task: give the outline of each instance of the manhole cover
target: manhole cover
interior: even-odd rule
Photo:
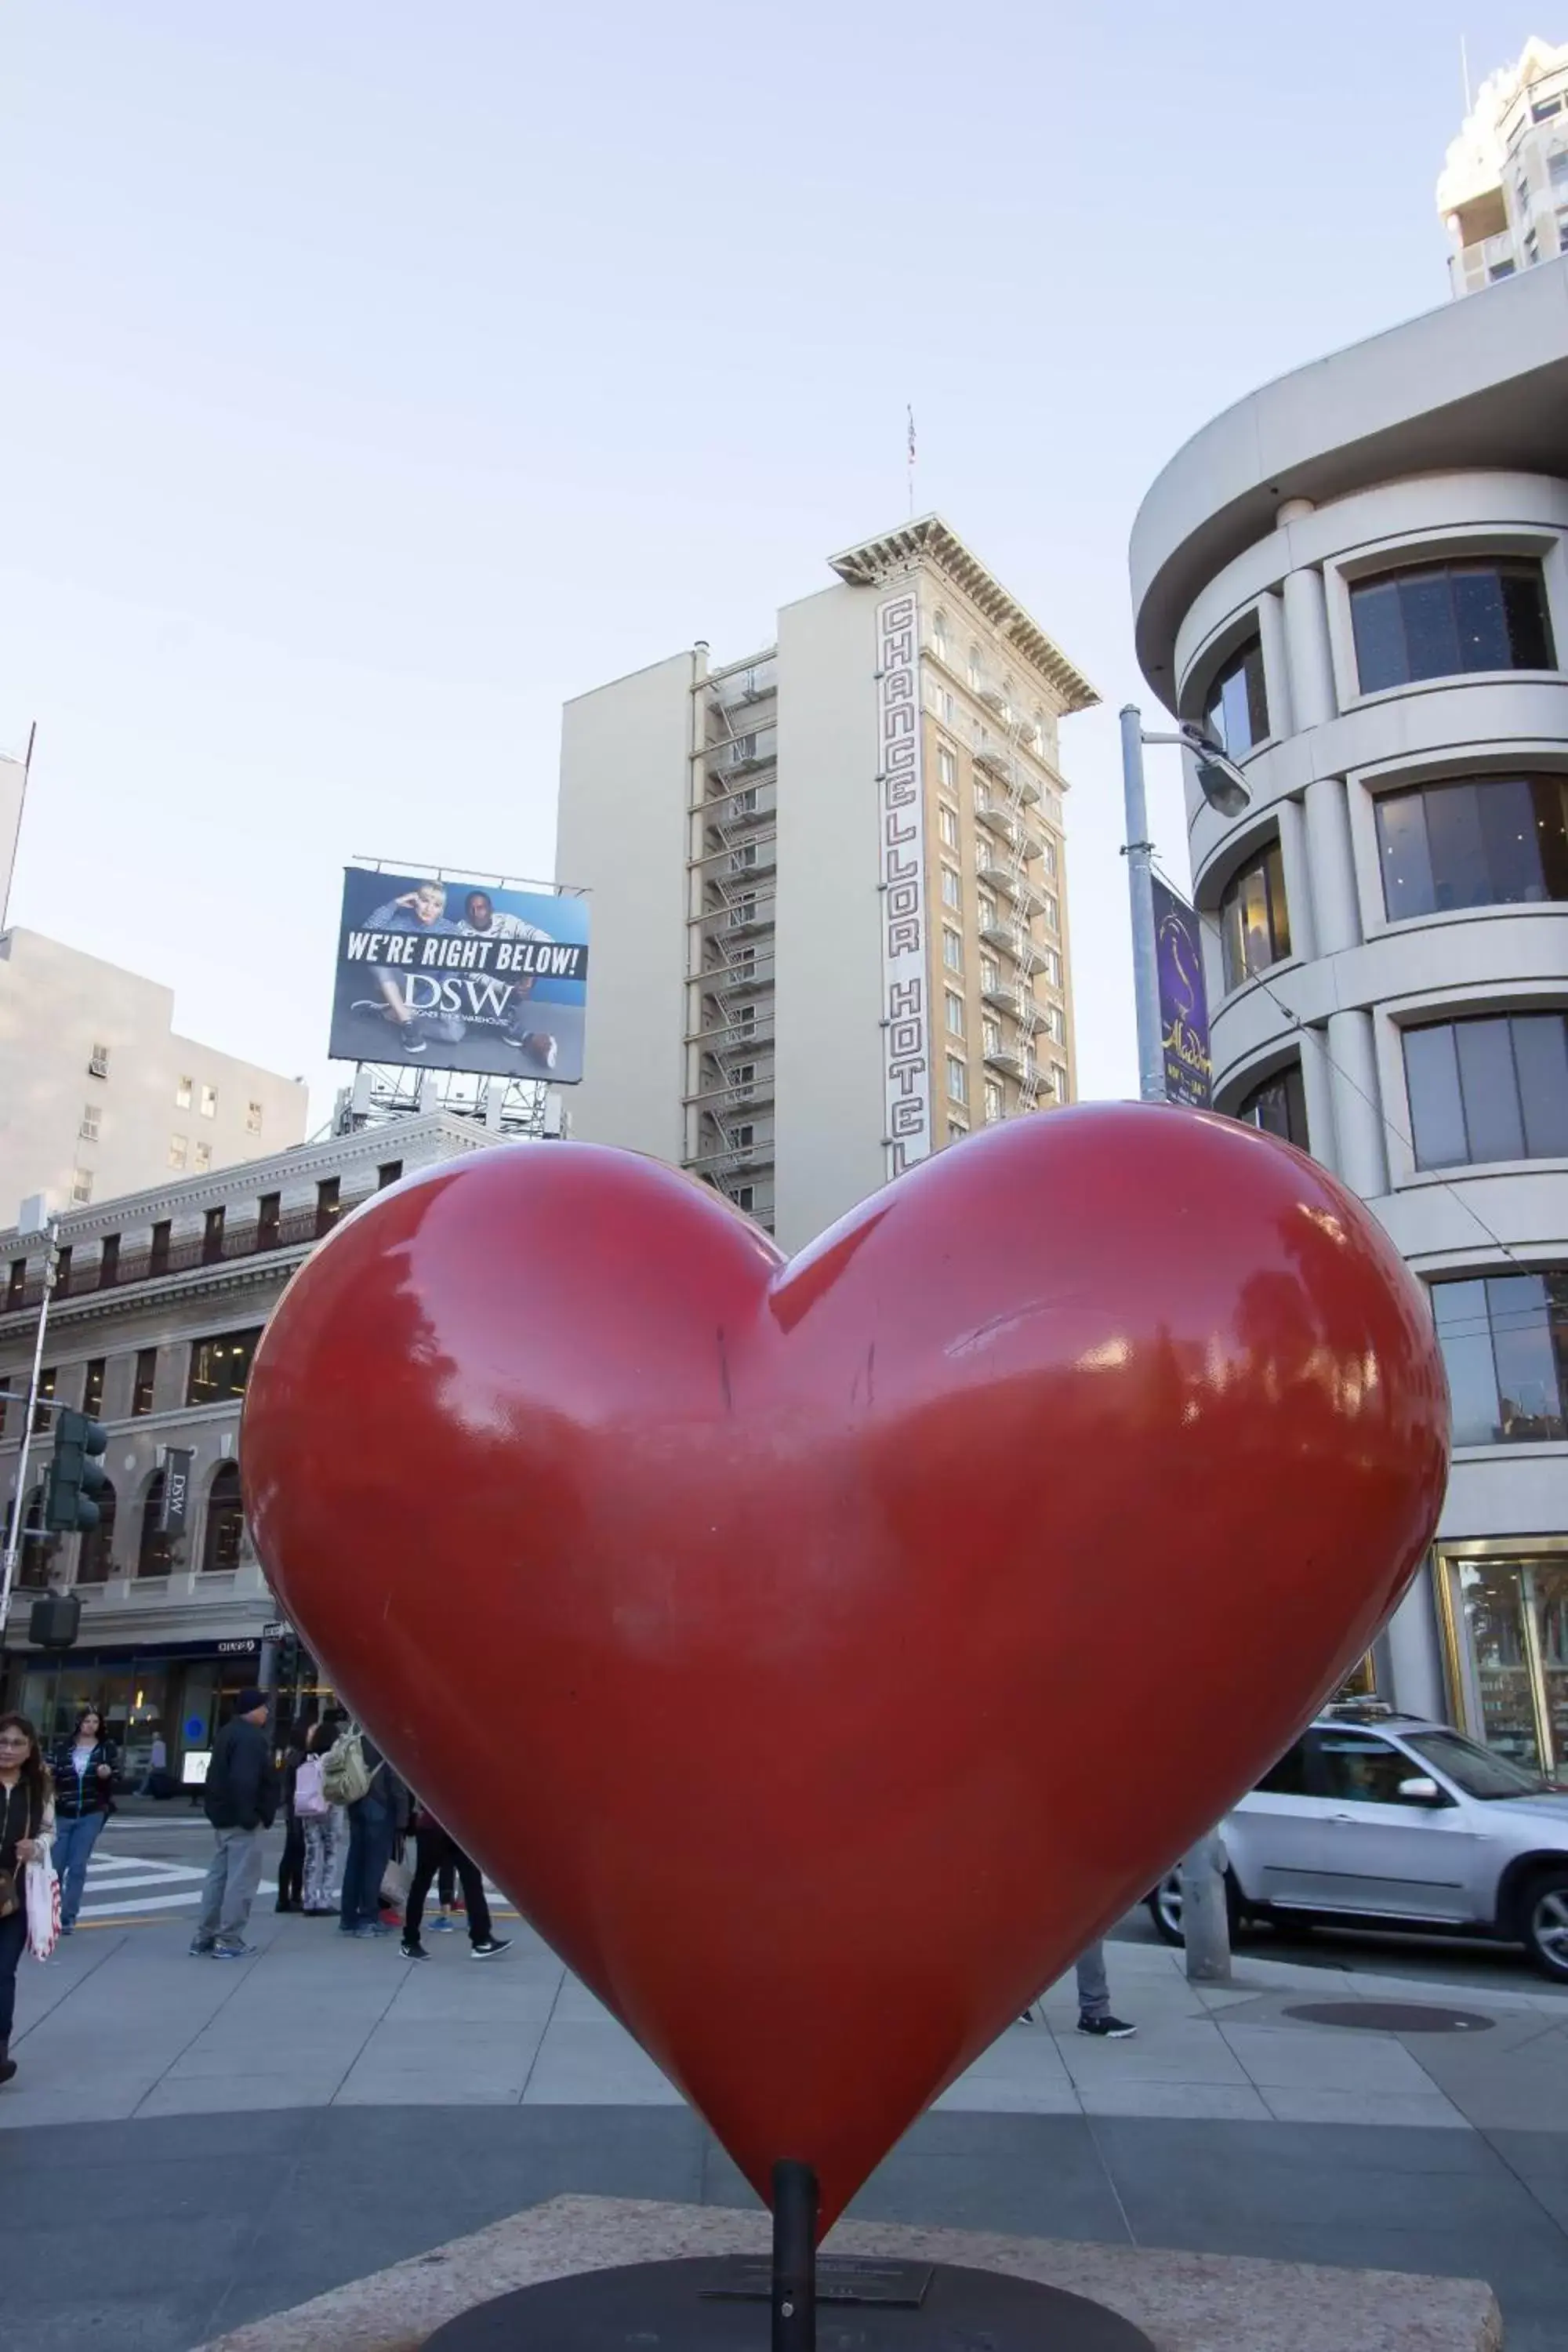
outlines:
[[[1483,2014],[1448,2008],[1404,2002],[1340,2001],[1294,2005],[1283,2012],[1289,2018],[1311,2023],[1396,2034],[1450,2033],[1489,2030],[1496,2021]]]

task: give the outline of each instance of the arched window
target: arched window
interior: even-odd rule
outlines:
[[[969,648],[967,663],[968,682],[972,689],[979,690],[983,681],[984,668],[982,651],[978,644],[972,644]]]
[[[26,1498],[22,1523],[24,1534],[16,1567],[16,1582],[19,1587],[47,1590],[49,1567],[54,1543],[40,1532],[43,1508],[43,1490],[40,1485]],[[5,1514],[5,1541],[9,1542],[15,1508],[15,1499]]]
[[[99,1525],[81,1538],[76,1580],[79,1585],[103,1583],[112,1573],[111,1557],[117,1503],[114,1486],[107,1481],[96,1498],[100,1513]]]
[[[938,610],[932,617],[932,645],[936,656],[945,662],[948,658],[948,621],[945,613]]]
[[[237,1464],[227,1459],[217,1465],[209,1486],[201,1565],[203,1571],[233,1570],[239,1565],[244,1526],[240,1475]]]
[[[137,1577],[164,1576],[170,1573],[173,1564],[172,1540],[160,1526],[165,1486],[164,1472],[159,1470],[154,1472],[147,1486],[142,1505],[137,1563]]]

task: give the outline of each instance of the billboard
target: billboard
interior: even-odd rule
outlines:
[[[433,872],[396,873],[352,866],[345,869],[329,1054],[335,1059],[413,1066],[574,1084],[583,1076],[589,918],[586,897],[444,879]]]
[[[1197,913],[1155,877],[1152,881],[1164,1090],[1169,1102],[1204,1108],[1211,1108],[1211,1064],[1205,982]]]

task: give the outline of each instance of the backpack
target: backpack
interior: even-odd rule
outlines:
[[[358,1801],[368,1793],[374,1775],[364,1761],[363,1734],[353,1727],[342,1734],[327,1755],[322,1769],[321,1791],[328,1802],[347,1805]]]
[[[325,1759],[312,1754],[302,1759],[296,1770],[293,1804],[296,1817],[301,1821],[321,1820],[328,1814],[330,1808],[323,1788]]]

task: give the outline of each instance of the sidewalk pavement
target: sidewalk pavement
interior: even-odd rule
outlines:
[[[504,1958],[475,1965],[463,1936],[432,1937],[427,1965],[403,1962],[394,1941],[341,1941],[331,1922],[278,1916],[257,1906],[258,1958],[235,1965],[186,1957],[190,1923],[77,1935],[45,1969],[23,1964],[16,2050],[22,2073],[0,2095],[9,2216],[33,2248],[7,2291],[30,2352],[77,2352],[85,2333],[111,2326],[121,2352],[174,2352],[561,2192],[751,2203],[730,2161],[625,2032],[523,1927]],[[1046,1997],[1043,2024],[1013,2024],[890,2155],[855,2203],[861,2217],[1488,2278],[1503,2302],[1510,2352],[1559,2352],[1568,2338],[1568,1996],[1521,1976],[1515,1992],[1474,1990],[1240,1958],[1231,1987],[1190,1987],[1178,1953],[1118,1943],[1109,1949],[1113,2004],[1140,2028],[1128,2043],[1079,2037],[1071,1978]],[[1479,2021],[1463,2032],[1367,2032],[1292,2019],[1292,2006],[1345,2000],[1453,2006]]]
[[[330,1921],[279,1916],[258,1905],[250,1927],[259,1957],[237,1965],[189,1958],[189,1920],[120,1934],[108,1927],[62,1942],[47,1966],[22,1965],[15,2051],[23,2073],[0,2101],[0,2130],[29,2124],[321,2105],[679,2104],[679,2095],[616,2021],[521,1922],[507,1921],[514,1948],[500,1960],[473,1964],[465,1935],[427,1937],[428,1964],[404,1962],[394,1939],[350,1944]],[[1109,1948],[1114,2006],[1139,2025],[1135,2041],[1106,2043],[1079,2035],[1071,1976],[1045,1997],[1035,2025],[1014,2024],[942,2097],[939,2111],[1568,2131],[1568,1994],[1521,1976],[1519,1991],[1485,1993],[1240,1958],[1230,1987],[1189,1985],[1180,1955],[1163,1948],[1117,1944]],[[1461,2010],[1480,2021],[1466,2032],[1370,2032],[1297,2021],[1291,2006],[1328,2000],[1402,2001]]]

